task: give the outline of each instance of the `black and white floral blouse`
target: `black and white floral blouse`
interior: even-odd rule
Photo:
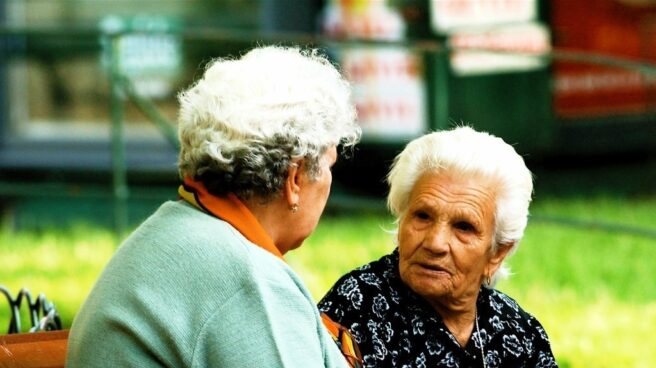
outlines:
[[[465,348],[461,347],[455,338],[447,329],[441,318],[429,304],[401,281],[398,270],[399,256],[397,249],[391,254],[344,275],[319,303],[319,308],[333,319],[351,330],[361,350],[366,367],[483,367],[481,344],[482,339],[486,367],[557,367],[546,332],[535,318],[520,308],[514,300],[499,291],[481,288],[477,302],[480,336],[474,330]]]

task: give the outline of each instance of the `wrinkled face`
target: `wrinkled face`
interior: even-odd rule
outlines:
[[[398,237],[400,258],[399,268],[402,281],[433,305],[449,306],[458,305],[460,301],[477,294],[481,284],[490,267],[491,253],[490,249],[494,233],[495,200],[492,183],[488,180],[475,177],[444,173],[428,173],[420,178],[410,194],[408,208],[400,220]]]
[[[301,176],[303,181],[299,195],[299,211],[294,218],[298,220],[294,227],[298,234],[298,239],[295,245],[291,249],[298,247],[314,230],[325,207],[329,195],[332,182],[332,174],[331,170],[337,159],[337,151],[335,145],[325,151],[319,160],[318,176],[314,180],[310,180],[304,167],[300,170],[304,171]]]

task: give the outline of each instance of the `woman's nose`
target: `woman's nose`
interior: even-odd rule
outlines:
[[[439,224],[434,224],[426,234],[424,241],[424,247],[428,250],[434,253],[440,253],[447,252],[449,248],[449,244],[451,239],[451,234],[447,226],[437,223]]]

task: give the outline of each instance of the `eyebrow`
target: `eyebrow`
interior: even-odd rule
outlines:
[[[455,212],[456,216],[455,217],[460,221],[464,221],[469,222],[476,227],[480,227],[483,222],[482,214],[476,211],[469,209],[457,208]]]
[[[482,212],[478,211],[470,206],[464,207],[457,204],[454,212],[457,219],[471,222],[473,225],[480,226],[483,222],[483,218],[484,216]],[[441,213],[440,211],[434,204],[436,201],[432,199],[420,198],[413,202],[408,207],[409,212],[415,212],[419,210],[430,213],[432,215]]]

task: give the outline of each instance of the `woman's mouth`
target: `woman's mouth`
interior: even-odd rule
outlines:
[[[436,264],[428,263],[418,263],[417,265],[425,272],[436,275],[436,276],[441,274],[444,275],[444,274],[449,275],[451,274],[448,270],[440,265]]]

